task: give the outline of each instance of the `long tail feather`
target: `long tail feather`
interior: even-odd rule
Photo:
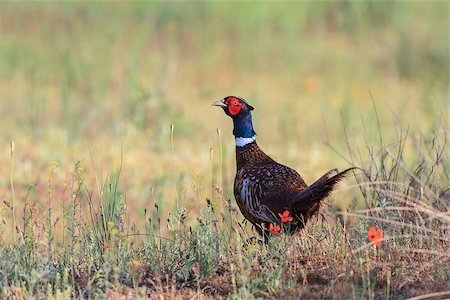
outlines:
[[[308,211],[311,206],[319,202],[329,196],[332,191],[337,184],[352,170],[357,169],[352,167],[341,172],[333,176],[330,176],[338,170],[334,169],[325,174],[312,184],[305,189],[299,192],[296,196],[292,198],[291,202],[296,211],[302,212],[303,211]]]

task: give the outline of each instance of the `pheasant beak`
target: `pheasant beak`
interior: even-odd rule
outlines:
[[[212,102],[212,106],[218,106],[224,108],[228,107],[227,106],[224,102],[224,99],[217,101],[213,103]]]

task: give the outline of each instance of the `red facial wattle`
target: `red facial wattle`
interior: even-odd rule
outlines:
[[[233,116],[238,114],[244,105],[240,100],[234,97],[231,97],[226,100],[226,104],[228,105],[228,109],[231,115],[233,115]]]
[[[230,114],[235,115],[237,115],[241,109],[241,106],[232,106],[234,105],[228,107]]]

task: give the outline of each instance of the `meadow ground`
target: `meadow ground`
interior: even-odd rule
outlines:
[[[449,224],[450,152],[446,146],[449,127],[449,3],[437,2],[362,2],[202,3],[191,2],[81,3],[0,3],[0,11],[0,294],[0,298],[174,298],[407,299],[449,299]],[[231,121],[210,103],[230,94],[243,96],[255,107],[254,118],[259,144],[269,155],[299,171],[309,184],[331,168],[361,167],[325,204],[324,214],[295,236],[276,235],[265,245],[245,243],[255,234],[237,210],[231,191],[234,175],[234,144]],[[372,225],[385,234],[381,245],[376,246],[368,240],[368,230]]]

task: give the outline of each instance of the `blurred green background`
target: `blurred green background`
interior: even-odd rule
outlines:
[[[9,199],[10,140],[15,142],[14,171],[17,199],[24,199],[28,184],[36,185],[30,199],[44,202],[49,178],[49,161],[57,161],[60,165],[55,172],[56,203],[65,197],[65,187],[70,184],[75,163],[80,159],[84,167],[88,189],[95,189],[95,176],[103,182],[108,172],[123,164],[121,187],[135,216],[152,203],[159,202],[169,210],[175,198],[175,187],[172,180],[174,166],[178,194],[195,214],[196,206],[211,194],[211,181],[231,195],[234,172],[234,144],[231,120],[220,110],[209,105],[227,95],[240,95],[255,107],[254,120],[260,146],[277,160],[298,170],[309,184],[330,168],[350,166],[347,162],[325,145],[327,141],[345,154],[344,123],[354,147],[361,147],[364,137],[370,142],[378,142],[378,130],[372,100],[377,108],[382,133],[388,141],[396,136],[401,128],[411,128],[413,132],[427,136],[440,127],[449,130],[449,3],[444,1],[426,1],[404,2],[376,1],[369,2],[211,2],[61,3],[0,3],[0,142],[2,150],[0,157],[0,199]],[[221,163],[217,128],[220,128],[223,147],[223,174],[217,174]],[[171,124],[175,125],[173,155],[170,136]],[[417,152],[417,145],[411,142],[406,151]]]

